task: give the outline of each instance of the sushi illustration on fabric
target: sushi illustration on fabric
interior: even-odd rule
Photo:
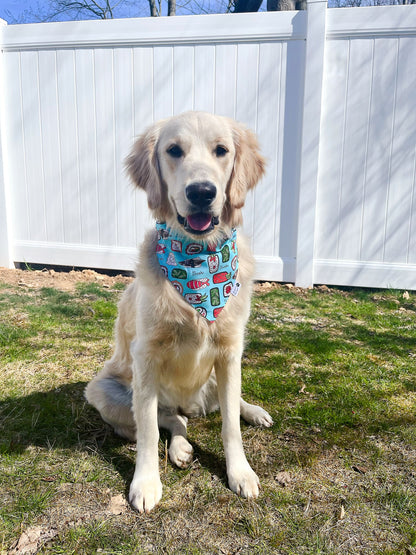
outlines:
[[[211,322],[215,321],[221,312],[230,296],[238,293],[240,285],[237,281],[238,267],[238,257],[236,237],[236,230],[233,229],[230,237],[226,237],[223,241],[216,245],[209,244],[208,246],[193,240],[189,240],[167,228],[166,224],[157,222],[156,227],[158,234],[158,243],[156,247],[156,252],[161,270],[165,276],[188,303],[194,307],[199,314]]]

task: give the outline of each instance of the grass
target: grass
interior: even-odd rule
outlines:
[[[248,458],[261,479],[262,493],[256,503],[240,499],[227,489],[224,456],[220,438],[221,418],[216,414],[189,422],[189,437],[195,449],[195,460],[188,470],[178,470],[165,463],[165,433],[160,434],[160,464],[164,493],[160,507],[148,516],[140,516],[127,507],[118,514],[112,514],[110,499],[119,494],[126,496],[134,467],[134,446],[115,436],[83,398],[84,387],[111,353],[112,331],[121,285],[110,289],[94,283],[80,283],[72,293],[50,288],[30,289],[4,284],[0,286],[0,538],[3,554],[28,530],[54,531],[44,541],[38,540],[39,553],[83,553],[130,554],[137,553],[198,554],[211,553],[343,554],[354,553],[383,554],[416,553],[416,294],[397,291],[346,290],[323,287],[305,291],[282,286],[260,288],[254,297],[243,364],[243,391],[245,399],[263,405],[272,415],[276,424],[270,430],[254,429],[242,423],[242,432]],[[286,485],[279,481],[279,472],[289,473]]]

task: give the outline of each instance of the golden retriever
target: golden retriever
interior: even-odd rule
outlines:
[[[248,190],[255,186],[264,173],[264,163],[254,133],[230,119],[201,112],[188,112],[154,124],[138,138],[127,161],[127,169],[134,183],[146,192],[149,207],[156,220],[166,222],[163,230],[148,232],[140,249],[135,281],[128,288],[121,299],[115,329],[115,348],[113,356],[86,388],[86,398],[119,435],[137,441],[136,467],[129,494],[131,505],[141,512],[149,512],[160,501],[162,490],[158,467],[159,426],[171,432],[169,458],[176,466],[185,467],[192,461],[193,450],[186,438],[187,417],[205,414],[220,408],[222,417],[222,432],[229,488],[245,498],[256,498],[259,493],[259,480],[246,459],[240,431],[240,416],[250,424],[268,427],[274,423],[266,411],[241,399],[241,362],[245,327],[250,311],[251,283],[254,265],[248,244],[240,232],[230,247],[238,250],[237,287],[230,285],[225,306],[211,321],[203,315],[203,309],[189,303],[165,276],[156,253],[160,241],[172,234],[176,239],[172,241],[173,259],[177,253],[177,237],[209,252],[215,268],[215,245],[221,245],[236,232],[232,230],[241,223],[241,212]],[[175,270],[181,276],[187,266],[201,266],[206,263],[198,254],[196,261],[186,261]],[[206,285],[208,277],[187,282],[197,289]],[[217,273],[218,280],[228,279],[236,267],[234,261],[233,271]],[[208,297],[197,291],[192,300]]]

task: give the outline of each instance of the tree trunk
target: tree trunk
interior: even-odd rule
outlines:
[[[283,11],[298,10],[302,10],[306,9],[306,0],[267,0],[267,11]]]
[[[156,6],[155,0],[148,0],[149,2],[150,11],[150,15],[153,17],[157,17],[158,15],[157,11]]]
[[[262,0],[235,0],[234,7],[234,13],[257,12],[261,6]]]
[[[168,16],[172,16],[176,15],[176,0],[168,0]]]

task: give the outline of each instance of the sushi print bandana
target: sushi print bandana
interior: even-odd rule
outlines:
[[[157,223],[158,241],[156,252],[162,272],[185,300],[210,322],[214,321],[224,307],[230,295],[237,295],[240,285],[236,280],[238,269],[238,259],[236,237],[236,232],[234,228],[230,237],[220,244],[208,246],[176,234],[163,223]]]

